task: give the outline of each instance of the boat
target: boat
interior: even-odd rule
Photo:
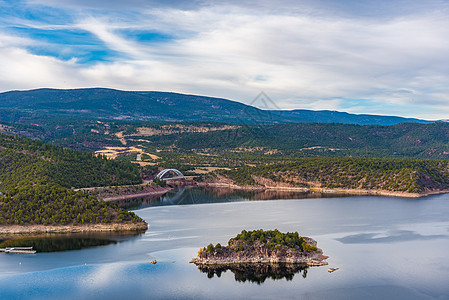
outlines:
[[[328,272],[331,273],[335,271],[339,270],[339,268],[328,268]]]
[[[21,254],[34,254],[38,251],[34,250],[33,251],[33,247],[8,247],[4,248],[0,248],[0,252],[8,253]]]

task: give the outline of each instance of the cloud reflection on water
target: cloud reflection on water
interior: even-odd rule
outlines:
[[[413,231],[405,230],[397,230],[389,232],[386,236],[382,237],[375,237],[379,235],[378,233],[363,233],[345,236],[345,237],[335,239],[345,244],[355,244],[378,243],[392,243],[409,241],[422,240],[427,240],[443,238],[447,238],[447,235],[422,235]]]

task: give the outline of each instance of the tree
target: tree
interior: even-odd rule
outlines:
[[[213,252],[214,251],[214,247],[212,243],[211,243],[206,247],[206,251],[209,252]]]

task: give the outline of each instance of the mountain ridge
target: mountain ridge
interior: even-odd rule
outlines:
[[[394,125],[405,122],[418,123],[430,123],[435,122],[413,118],[364,114],[353,114],[345,112],[326,110],[319,111],[302,109],[288,110],[265,110],[246,104],[237,101],[220,98],[159,91],[127,91],[105,88],[56,89],[48,88],[10,91],[0,93],[0,121],[14,122],[39,118],[46,115],[83,118],[121,120],[132,121],[179,122],[186,121],[215,121],[227,123],[269,124],[292,123],[336,123],[366,125]]]

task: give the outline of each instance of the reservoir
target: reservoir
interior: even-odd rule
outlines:
[[[41,246],[43,250],[34,255],[8,254],[0,253],[0,299],[262,299],[449,299],[449,195],[438,195],[416,199],[369,196],[336,196],[324,198],[319,195],[299,195],[291,194],[257,195],[253,193],[218,191],[189,188],[172,192],[158,199],[147,199],[122,204],[130,207],[150,225],[148,231],[129,236],[112,234],[49,236],[41,237],[38,242],[27,240]],[[329,266],[294,269],[284,265],[278,268],[258,266],[254,268],[237,267],[233,269],[205,270],[189,263],[200,248],[210,243],[226,245],[228,240],[243,230],[261,229],[268,230],[277,228],[282,232],[296,232],[314,238],[328,259]],[[337,272],[329,273],[328,267],[340,268]],[[53,245],[58,245],[58,251],[52,252]]]

